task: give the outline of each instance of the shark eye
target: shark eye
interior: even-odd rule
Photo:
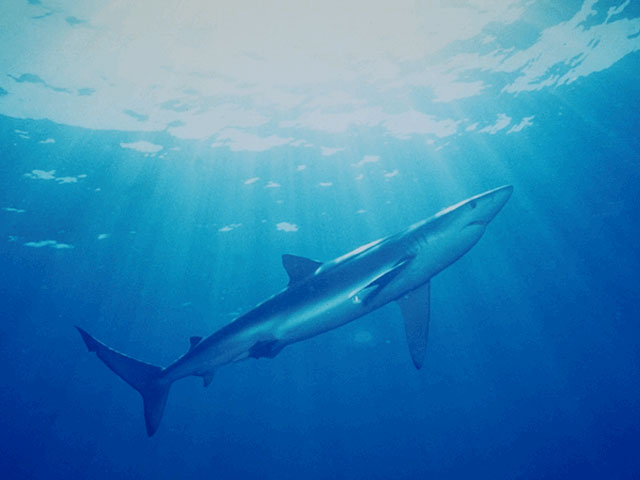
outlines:
[[[475,200],[472,200],[469,204],[471,208],[471,209],[475,209],[477,205]]]

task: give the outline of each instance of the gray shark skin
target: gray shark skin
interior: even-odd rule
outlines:
[[[397,301],[401,308],[411,357],[416,368],[422,367],[427,343],[429,319],[430,279],[469,251],[483,235],[487,225],[499,212],[511,196],[513,186],[503,186],[468,199],[445,209],[430,218],[415,224],[404,231],[369,243],[331,261],[323,263],[291,255],[283,255],[283,264],[291,280],[286,288],[204,339],[191,336],[189,350],[165,369],[142,362],[112,349],[77,327],[89,351],[94,351],[103,362],[142,395],[147,432],[150,437],[155,433],[161,420],[171,383],[187,376],[201,376],[206,387],[211,381],[215,370],[222,365],[250,358],[273,357],[286,346],[337,328],[393,301]]]

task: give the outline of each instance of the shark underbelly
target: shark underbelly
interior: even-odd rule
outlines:
[[[350,297],[344,296],[327,299],[312,303],[297,311],[293,314],[284,316],[275,323],[272,332],[273,336],[284,346],[304,340],[344,325],[371,311],[357,296]]]

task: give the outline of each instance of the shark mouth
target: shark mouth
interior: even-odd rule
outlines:
[[[473,221],[467,224],[467,226],[479,225],[480,226],[487,226],[488,222],[487,221],[477,220],[475,221]]]

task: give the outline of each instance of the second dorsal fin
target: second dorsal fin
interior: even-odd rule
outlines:
[[[322,264],[322,263],[303,257],[287,254],[282,255],[282,263],[289,276],[289,285],[296,283],[313,274]]]
[[[200,336],[191,336],[189,340],[190,340],[190,344],[189,351],[193,350],[198,343],[202,340],[202,337]]]

